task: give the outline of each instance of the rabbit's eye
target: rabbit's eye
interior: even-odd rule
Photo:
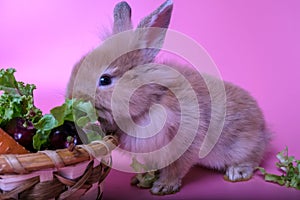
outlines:
[[[99,82],[99,86],[106,86],[111,84],[112,82],[111,76],[107,75],[102,75],[100,78]]]

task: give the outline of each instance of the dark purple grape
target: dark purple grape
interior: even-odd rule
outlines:
[[[33,137],[36,132],[36,130],[31,122],[19,117],[13,119],[8,122],[4,129],[7,133],[13,137],[17,142],[28,150],[32,152],[33,152],[37,151],[33,148]]]
[[[68,137],[73,139],[72,143],[75,145],[82,144],[82,142],[78,134],[74,123],[69,121],[65,121],[64,124],[58,127],[53,129],[50,134],[49,139],[49,149],[55,150],[53,149],[59,149],[68,148],[71,143],[68,141]]]

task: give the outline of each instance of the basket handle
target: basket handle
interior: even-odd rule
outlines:
[[[22,171],[20,168],[15,168],[15,166],[11,164],[6,155],[0,155],[0,174],[13,174],[11,173],[23,174],[43,169],[56,168],[60,166],[44,153],[38,152],[36,153],[22,154],[18,155],[14,155],[14,156],[18,162],[18,165],[22,167]],[[112,136],[105,136],[101,142],[97,143],[98,142],[88,144],[87,146],[92,149],[94,154],[92,157],[88,151],[77,145],[74,151],[70,151],[67,149],[63,149],[54,151],[61,159],[65,167],[66,166],[73,165],[82,162],[94,159],[93,157],[104,157],[110,154],[113,149],[118,145],[118,141],[116,137]]]

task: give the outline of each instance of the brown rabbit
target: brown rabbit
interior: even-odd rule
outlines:
[[[220,170],[224,170],[226,178],[232,181],[237,181],[250,179],[256,166],[258,166],[269,143],[270,135],[267,129],[263,115],[255,100],[244,90],[234,85],[205,74],[199,74],[195,68],[167,62],[154,62],[164,41],[171,16],[173,5],[172,0],[168,0],[156,10],[142,20],[134,31],[131,21],[131,9],[125,1],[117,4],[114,10],[114,24],[112,34],[98,47],[84,56],[74,68],[68,85],[67,98],[84,98],[94,102],[102,129],[108,133],[112,133],[118,136],[120,141],[120,148],[135,155],[142,154],[149,170],[159,169],[159,177],[153,184],[151,190],[152,194],[169,194],[179,191],[181,184],[181,180],[193,165],[199,164],[203,166]],[[138,184],[136,178],[134,183]]]

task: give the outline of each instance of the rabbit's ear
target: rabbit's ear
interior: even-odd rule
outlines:
[[[141,21],[138,25],[137,28],[146,28],[153,27],[164,28],[168,28],[170,21],[173,5],[173,4],[172,0],[167,0],[167,1],[149,15],[142,20]]]
[[[145,43],[145,46],[142,48],[151,48],[152,50],[148,49],[147,52],[148,56],[155,57],[159,51],[159,50],[162,46],[166,35],[166,32],[170,22],[172,10],[173,8],[173,4],[172,0],[167,0],[167,1],[149,15],[144,18],[138,25],[136,31],[140,32],[139,33],[139,39]]]
[[[131,14],[131,9],[127,2],[123,1],[116,5],[113,12],[114,16],[113,33],[114,34],[115,34],[128,30],[132,29]]]

